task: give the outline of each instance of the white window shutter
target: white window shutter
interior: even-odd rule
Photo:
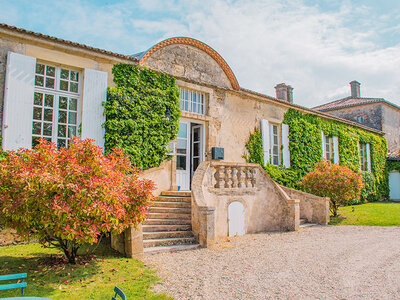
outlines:
[[[35,58],[12,52],[8,52],[6,70],[5,87],[3,113],[2,140],[2,146],[3,150],[16,150],[19,148],[26,148],[31,149],[32,143],[32,127],[33,109],[34,87],[36,60]]]
[[[333,143],[334,159],[334,163],[339,164],[339,141],[337,136],[333,136],[332,139]]]
[[[104,148],[104,129],[102,126],[105,121],[105,118],[103,114],[104,110],[102,103],[106,101],[107,93],[107,81],[108,73],[91,69],[85,69],[84,74],[84,81],[82,103],[82,118],[81,137],[83,140],[87,138],[94,139],[97,146]]]
[[[324,136],[325,138],[323,131],[321,131],[322,148],[322,158],[325,159],[326,159],[326,152],[325,143]]]
[[[290,166],[290,159],[289,140],[289,126],[286,124],[282,124],[282,142],[283,150],[282,154],[283,162],[284,167],[289,168]]]
[[[270,159],[270,155],[269,153],[270,149],[269,124],[268,120],[262,119],[261,122],[261,130],[263,145],[264,164],[266,165],[269,161]]]
[[[371,160],[370,149],[370,145],[368,142],[366,145],[366,149],[367,165],[367,170],[371,172]]]

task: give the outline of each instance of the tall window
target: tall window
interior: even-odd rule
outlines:
[[[280,162],[279,156],[280,158],[279,148],[280,150],[279,143],[279,133],[278,126],[276,125],[270,124],[270,160],[271,164],[278,166]]]
[[[205,114],[205,94],[200,92],[186,89],[182,88],[180,88],[180,109],[184,111],[191,112],[199,114]]]
[[[326,136],[325,137],[325,159],[328,161],[333,161],[333,144],[332,137]]]
[[[366,144],[361,144],[360,142],[359,148],[360,162],[361,166],[361,170],[364,171],[368,171],[367,151],[367,149]]]
[[[58,147],[67,147],[69,138],[77,135],[78,116],[78,112],[80,96],[80,75],[78,71],[38,63],[36,64],[35,85],[33,115],[32,148],[38,143],[38,139],[42,138],[56,143]]]

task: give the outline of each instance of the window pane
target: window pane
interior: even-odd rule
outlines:
[[[77,111],[77,99],[73,98],[70,98],[69,101],[69,110]]]
[[[72,82],[70,82],[70,92],[72,92],[77,93],[78,91],[78,83]]]
[[[66,125],[58,125],[58,137],[66,137]]]
[[[38,105],[40,106],[42,105],[42,101],[43,95],[42,93],[35,92],[34,97],[34,105]]]
[[[61,69],[61,71],[60,75],[61,79],[67,79],[68,81],[69,77],[69,70],[63,69]]]
[[[55,84],[55,80],[52,78],[46,78],[46,87],[49,88],[54,88]]]
[[[45,106],[48,107],[53,107],[53,102],[54,96],[52,95],[45,95]]]
[[[65,111],[60,110],[59,113],[58,118],[58,122],[61,123],[67,123],[67,112]]]
[[[68,138],[70,138],[77,135],[76,132],[76,126],[68,126]]]
[[[41,133],[41,123],[39,122],[33,122],[33,128],[32,133],[38,135],[42,134]]]
[[[52,136],[52,123],[43,123],[43,135],[46,136]]]
[[[64,147],[65,149],[66,145],[66,140],[64,139],[58,139],[57,146],[60,147]]]
[[[53,110],[51,109],[44,109],[44,120],[47,121],[51,121],[49,122],[53,121]]]
[[[194,143],[193,146],[193,156],[199,156],[199,143]]]
[[[61,80],[60,83],[60,90],[68,91],[68,81],[65,81]]]
[[[60,95],[59,100],[59,108],[63,109],[67,109],[68,100],[67,97],[61,97]]]
[[[34,107],[33,112],[33,119],[38,120],[42,120],[42,108],[36,107]]]
[[[44,77],[36,75],[35,78],[35,85],[38,86],[43,86],[44,84]]]
[[[44,71],[45,67],[43,64],[36,64],[36,74],[40,74],[44,75]]]
[[[177,170],[186,170],[186,156],[179,156],[178,154],[177,159]]]
[[[79,78],[79,73],[74,71],[71,71],[70,76],[71,76],[71,80],[74,81],[78,82]]]
[[[46,69],[46,75],[51,77],[55,77],[55,68],[50,66],[47,66]]]
[[[178,133],[178,137],[183,138],[187,138],[187,124],[185,123],[180,123],[179,131]]]
[[[177,153],[182,154],[186,154],[187,152],[187,141],[182,139],[178,139],[177,142]]]
[[[75,112],[69,112],[68,123],[71,124],[76,124],[77,122],[77,113]]]
[[[33,148],[37,145],[39,144],[39,137],[32,137],[32,148]]]

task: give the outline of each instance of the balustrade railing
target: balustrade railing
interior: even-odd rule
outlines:
[[[223,188],[227,189],[232,188],[252,188],[256,187],[257,181],[257,166],[253,165],[244,165],[233,164],[231,165],[227,164],[223,164],[213,163],[214,171],[214,175],[215,181],[214,188]]]

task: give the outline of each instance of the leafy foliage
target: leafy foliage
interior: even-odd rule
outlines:
[[[376,183],[375,176],[370,172],[362,172],[362,176],[363,188],[361,194],[360,200],[350,203],[351,204],[356,204],[361,203],[370,202],[375,200],[376,190]]]
[[[167,146],[178,134],[180,113],[179,104],[179,91],[175,83],[175,78],[165,74],[161,74],[149,69],[127,64],[116,64],[112,70],[116,87],[109,87],[105,110],[106,121],[104,125],[106,131],[105,138],[106,153],[110,153],[112,148],[121,148],[128,154],[133,165],[145,169],[159,166],[162,161],[166,159]],[[166,112],[170,112],[170,120],[166,116]]]
[[[337,164],[333,164],[324,160],[316,165],[314,171],[310,172],[303,177],[300,183],[303,187],[305,191],[323,197],[330,197],[330,205],[332,213],[336,218],[339,206],[346,205],[360,198],[362,186],[362,174],[354,172],[349,168],[345,166],[341,166]]]
[[[261,165],[272,179],[278,183],[291,188],[298,188],[297,182],[299,178],[297,171],[292,169],[287,169],[282,166],[276,166],[269,163],[268,162],[265,166],[264,163],[262,137],[260,130],[259,131],[256,127],[253,133],[250,134],[249,140],[246,145],[246,148],[249,154],[244,154],[243,156],[248,163],[257,163]]]
[[[286,169],[282,166],[277,167],[272,165],[267,164],[264,168],[269,175],[277,182],[286,186],[294,188],[300,188],[297,183],[301,177],[314,169],[315,165],[321,161],[322,155],[322,149],[321,130],[328,136],[337,136],[339,140],[339,149],[340,165],[348,167],[357,173],[360,168],[360,160],[358,146],[359,143],[369,143],[371,155],[371,170],[370,175],[366,174],[362,177],[365,184],[365,191],[363,191],[361,201],[375,201],[383,197],[387,197],[389,192],[388,185],[388,171],[386,167],[386,160],[387,146],[385,138],[373,133],[368,132],[357,127],[342,123],[337,121],[321,119],[316,115],[308,114],[304,114],[294,109],[289,109],[285,114],[283,123],[289,125],[289,146],[291,162],[291,167]],[[262,137],[259,130],[255,129],[254,133],[250,134],[249,140],[246,146],[248,154],[243,157],[249,162],[255,162],[264,165],[262,143]]]
[[[82,244],[86,243],[91,244],[96,243],[100,233],[120,233],[131,224],[135,225],[139,224],[144,220],[154,186],[152,181],[138,178],[138,170],[132,167],[128,157],[121,149],[116,149],[105,157],[102,153],[102,149],[94,145],[93,140],[84,140],[74,137],[70,147],[57,149],[56,145],[43,140],[32,150],[21,149],[16,152],[10,150],[6,159],[0,163],[0,219],[6,226],[15,228],[20,235],[37,239],[43,244],[48,246],[52,245],[63,250],[70,263],[74,263],[77,251]]]

